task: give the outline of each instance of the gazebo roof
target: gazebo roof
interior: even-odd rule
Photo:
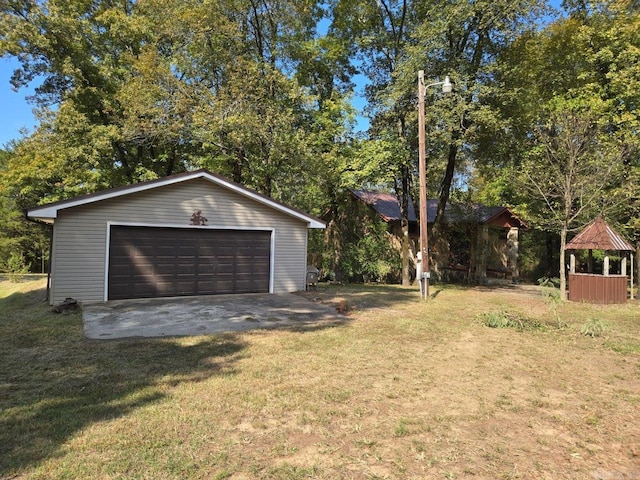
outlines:
[[[565,250],[602,250],[625,251],[635,251],[635,249],[614,230],[599,216],[594,220],[570,241],[565,246]]]

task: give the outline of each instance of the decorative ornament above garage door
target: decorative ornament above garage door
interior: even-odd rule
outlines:
[[[201,215],[201,210],[197,210],[199,211],[194,212],[192,216],[191,217],[191,225],[201,225],[206,226],[207,224],[208,219],[205,217]]]

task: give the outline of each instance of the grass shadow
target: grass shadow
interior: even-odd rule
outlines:
[[[91,424],[120,417],[131,411],[162,400],[171,386],[184,382],[197,382],[215,375],[234,375],[234,364],[240,357],[246,345],[235,336],[230,334],[184,339],[176,338],[94,341],[83,337],[81,313],[55,314],[42,300],[42,289],[26,293],[14,293],[0,300],[0,349],[3,353],[0,365],[0,477],[11,477],[56,455],[68,439]]]

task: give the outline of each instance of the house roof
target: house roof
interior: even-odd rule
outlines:
[[[356,190],[349,189],[353,195],[364,203],[372,207],[385,222],[397,221],[401,220],[401,215],[400,206],[397,197],[393,194],[381,192]],[[408,209],[409,222],[415,222],[417,219],[413,203],[410,198]]]
[[[280,212],[307,223],[309,228],[326,228],[326,223],[316,217],[281,203],[250,189],[244,187],[222,176],[213,173],[205,169],[177,174],[154,180],[134,184],[127,186],[114,188],[80,196],[27,209],[27,217],[47,223],[53,223],[57,217],[59,211],[122,196],[197,179],[202,179],[235,192],[243,196],[272,208]]]
[[[598,216],[569,242],[565,245],[565,250],[602,250],[625,251],[635,251],[635,249],[614,230],[599,216]]]
[[[516,226],[520,228],[528,228],[526,224],[519,219],[506,207],[489,207],[479,204],[466,205],[462,204],[447,204],[445,211],[445,223],[476,223],[504,227]],[[401,214],[398,200],[395,195],[382,192],[358,190],[350,190],[353,195],[364,203],[372,207],[385,222],[401,221]],[[427,223],[434,223],[437,214],[438,199],[428,199],[427,204]],[[410,222],[418,222],[413,202],[409,198],[408,218]]]

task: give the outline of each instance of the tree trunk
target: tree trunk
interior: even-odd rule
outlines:
[[[394,181],[395,184],[396,196],[399,202],[401,214],[401,227],[402,231],[401,246],[402,278],[402,286],[411,286],[410,269],[410,264],[411,260],[410,255],[409,220],[409,201],[412,172],[405,161],[400,167],[399,172],[401,177],[400,182],[400,192],[398,188],[398,181]],[[401,112],[397,117],[397,128],[398,138],[405,138],[406,124],[404,115]]]
[[[401,190],[399,200],[401,212],[401,228],[402,232],[401,245],[402,277],[402,285],[407,287],[411,285],[410,266],[410,247],[408,209],[409,201],[409,173],[406,168],[402,168]]]
[[[567,234],[568,229],[566,223],[562,228],[560,234],[560,268],[559,272],[560,276],[560,296],[562,301],[567,301],[567,293],[566,289],[567,283],[566,278],[565,249]]]
[[[431,268],[436,272],[440,272],[440,267],[445,266],[448,258],[449,246],[445,233],[444,217],[446,208],[450,197],[450,191],[453,179],[458,149],[457,145],[452,142],[449,147],[448,159],[445,174],[442,180],[439,195],[436,217],[431,231],[432,235],[433,254],[434,262]]]
[[[636,254],[634,257],[636,265],[636,278],[635,282],[638,286],[637,290],[635,291],[637,292],[635,298],[633,295],[633,290],[631,297],[634,298],[640,299],[640,243],[640,238],[636,243]]]
[[[556,265],[553,260],[554,256],[554,234],[550,232],[546,231],[545,234],[545,240],[546,254],[544,262],[544,266],[545,276],[552,279],[555,275],[555,269]]]
[[[448,159],[444,177],[441,183],[436,218],[433,227],[435,237],[438,237],[441,232],[446,206],[448,202],[455,169],[455,165],[457,156],[458,148],[456,144],[451,144],[449,147]]]

